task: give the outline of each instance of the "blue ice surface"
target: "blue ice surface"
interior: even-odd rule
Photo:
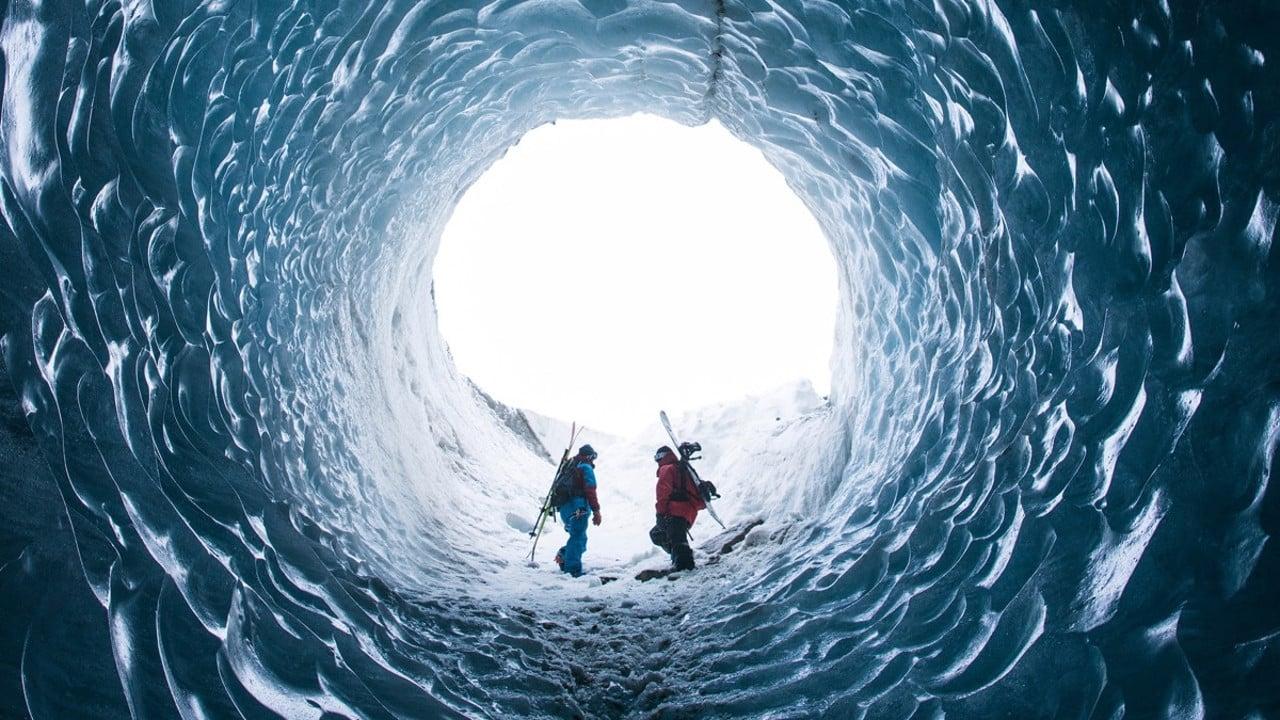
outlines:
[[[1280,714],[1280,560],[1273,472],[1279,430],[1276,237],[1277,9],[1265,2],[1075,3],[564,0],[476,3],[90,3],[5,4],[0,227],[0,328],[7,379],[6,484],[0,565],[0,714],[39,717],[567,717],[1255,717]],[[545,604],[485,580],[510,564],[521,532],[495,520],[537,502],[546,462],[513,411],[497,411],[456,372],[435,327],[429,280],[439,234],[461,192],[527,130],[560,118],[609,118],[641,111],[696,125],[714,118],[777,165],[826,231],[840,265],[842,293],[830,406],[780,436],[751,474],[717,481],[743,498],[776,501],[749,552],[729,555],[694,581]]]

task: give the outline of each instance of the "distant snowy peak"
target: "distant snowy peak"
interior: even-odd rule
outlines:
[[[543,415],[532,410],[522,409],[521,412],[533,432],[547,450],[553,462],[557,461],[569,441],[573,423]],[[585,426],[578,426],[573,449],[574,451],[584,443],[592,445],[599,451],[625,444],[625,439]]]
[[[726,454],[748,449],[785,428],[794,421],[824,407],[827,401],[818,395],[809,380],[800,380],[759,395],[748,396],[736,401],[697,409],[672,418],[673,429],[680,441],[697,441],[703,446],[704,467],[710,470],[719,470],[718,464]]]
[[[724,428],[784,421],[802,416],[820,408],[826,403],[826,399],[818,395],[810,381],[803,379],[779,387],[760,395],[750,395],[735,401],[702,407],[673,417],[673,426],[678,430],[685,426],[695,432],[700,429],[706,429],[714,433]]]
[[[818,394],[809,379],[802,379],[778,387],[763,394],[748,396],[730,405],[735,407],[748,408],[756,412],[769,410],[774,412],[783,419],[803,415],[820,407],[826,402],[826,398]]]
[[[511,432],[520,439],[538,456],[550,459],[552,454],[551,448],[532,426],[526,413],[520,409],[509,406],[497,400],[485,392],[473,381],[467,378],[469,386]]]
[[[797,418],[819,409],[827,403],[826,398],[819,396],[809,380],[801,379],[778,387],[760,395],[750,395],[734,401],[706,406],[683,412],[671,412],[673,427],[681,441],[698,439],[704,436],[724,437],[747,427],[754,429]],[[669,440],[657,419],[658,409],[654,409],[654,421],[628,439],[588,427],[579,427],[577,446],[585,442],[600,447],[616,447],[627,444],[668,444]],[[569,439],[571,423],[522,408],[521,412],[532,430],[551,455],[557,457]]]

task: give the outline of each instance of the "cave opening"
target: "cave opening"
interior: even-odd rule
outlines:
[[[692,128],[648,114],[610,120],[567,120],[533,129],[464,193],[445,228],[433,269],[433,292],[442,337],[461,372],[503,404],[586,426],[612,436],[631,437],[654,423],[659,409],[680,413],[806,382],[820,398],[829,394],[831,350],[837,310],[837,271],[826,238],[814,217],[760,152],[730,135],[717,121]]]
[[[760,152],[713,121],[691,127],[659,116],[640,114],[613,119],[559,120],[530,130],[466,190],[448,216],[432,266],[431,300],[436,310],[439,338],[458,371],[535,454],[553,463],[565,449],[572,420],[582,429],[574,444],[591,443],[599,453],[600,501],[608,510],[609,526],[592,534],[590,558],[600,572],[635,573],[631,565],[656,557],[647,532],[653,516],[654,447],[670,443],[656,421],[659,410],[670,412],[684,438],[706,443],[705,472],[736,489],[741,481],[719,463],[749,453],[758,436],[826,406],[831,384],[830,361],[839,307],[837,266],[823,229],[784,177]],[[526,462],[515,471],[531,503],[550,469]],[[503,531],[528,532],[533,516],[507,507]],[[548,561],[563,533],[552,522],[542,560]],[[736,514],[737,497],[726,502],[725,513]]]

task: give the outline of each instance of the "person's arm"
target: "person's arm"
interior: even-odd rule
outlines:
[[[583,478],[583,491],[589,505],[594,513],[599,514],[600,510],[597,494],[597,481],[593,469],[590,465],[584,464],[581,467]]]
[[[658,481],[656,491],[656,501],[655,508],[658,515],[669,515],[670,496],[672,491],[674,478],[675,473],[671,472],[675,469],[675,465],[664,465],[659,468],[658,473]]]

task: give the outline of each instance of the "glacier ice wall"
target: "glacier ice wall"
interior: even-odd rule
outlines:
[[[1242,717],[1280,709],[1278,493],[1269,485],[1280,427],[1276,231],[1280,13],[1266,2],[760,1],[651,0],[178,2],[11,0],[3,5],[0,185],[0,329],[8,378],[25,420],[6,423],[6,475],[0,699],[7,714],[184,717],[680,716],[983,717]],[[643,110],[694,125],[713,117],[774,162],[825,229],[840,266],[842,294],[831,408],[804,428],[824,449],[787,460],[796,484],[786,499],[802,519],[772,526],[774,546],[721,581],[678,589],[687,617],[620,610],[586,639],[473,589],[494,554],[479,527],[525,495],[508,481],[537,459],[454,370],[434,326],[429,273],[439,233],[460,193],[525,131],[560,117],[611,117]],[[600,667],[633,664],[613,682]]]

